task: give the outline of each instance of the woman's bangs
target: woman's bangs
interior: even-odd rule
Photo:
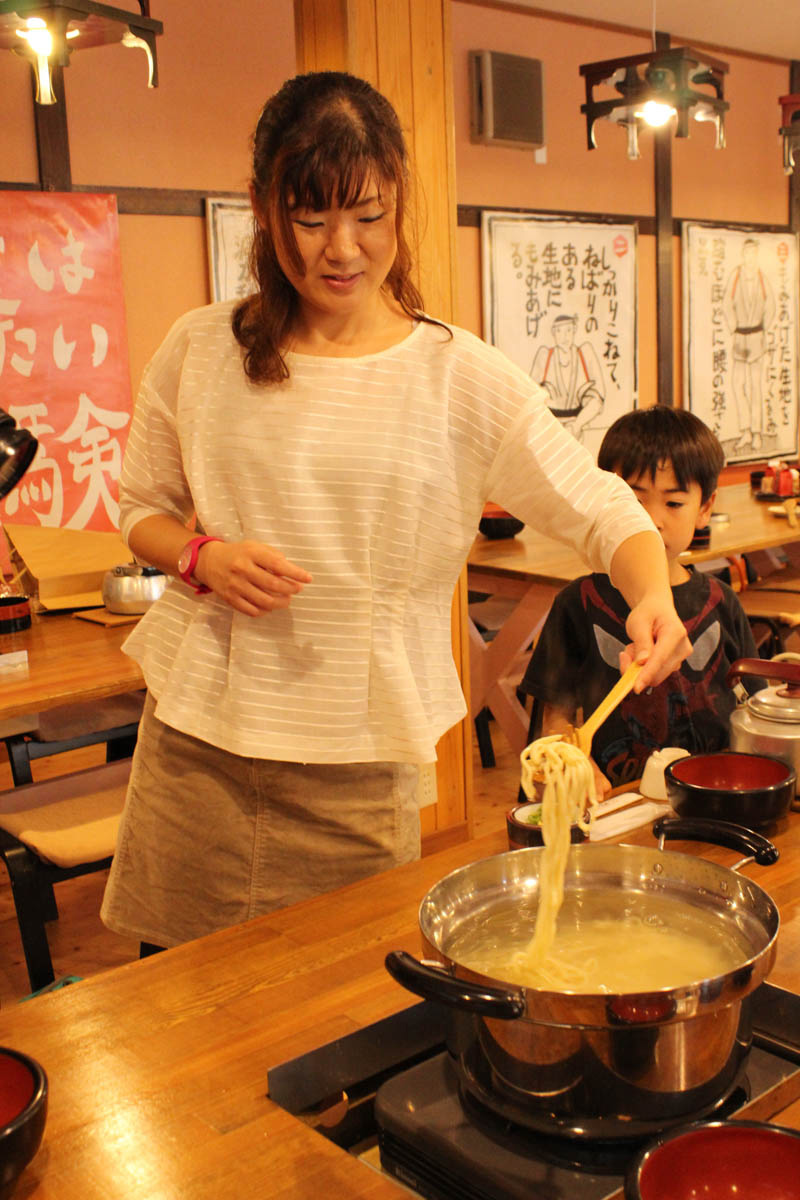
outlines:
[[[394,171],[387,165],[381,164],[361,153],[344,156],[319,147],[304,161],[298,160],[286,177],[287,190],[293,201],[293,206],[306,208],[312,211],[326,211],[334,207],[345,208],[353,207],[361,198],[370,181],[376,179],[394,179]]]

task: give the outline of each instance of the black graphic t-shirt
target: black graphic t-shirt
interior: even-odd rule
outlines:
[[[690,579],[672,589],[675,606],[692,642],[692,652],[679,669],[648,694],[629,694],[594,736],[591,755],[614,787],[640,779],[647,758],[654,750],[668,746],[680,747],[695,753],[725,749],[729,740],[729,717],[737,701],[725,680],[730,665],[739,658],[757,656],[750,626],[733,590],[721,580],[688,567]],[[624,627],[630,608],[605,575],[595,574],[577,579],[556,596],[521,685],[540,701],[589,716],[619,678],[619,653],[630,641]]]

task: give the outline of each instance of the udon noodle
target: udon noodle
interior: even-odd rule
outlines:
[[[575,823],[588,831],[596,798],[592,765],[579,748],[554,735],[535,740],[521,755],[523,789],[530,799],[541,801],[544,848],[539,854],[538,888],[530,900],[512,896],[505,907],[492,912],[492,921],[466,922],[446,948],[452,959],[481,974],[524,986],[576,993],[621,993],[674,987],[727,974],[748,955],[748,942],[724,920],[712,917],[706,908],[695,910],[679,897],[614,887],[581,886],[581,879],[573,879],[565,902],[565,875],[570,849],[570,826]]]
[[[542,806],[541,826],[544,844],[539,875],[539,897],[534,934],[529,946],[514,955],[514,966],[544,974],[545,961],[550,953],[556,935],[556,924],[564,893],[564,878],[571,841],[571,825],[576,823],[588,833],[593,808],[597,803],[592,766],[584,751],[556,734],[535,739],[521,754],[521,785],[528,799],[540,799]],[[553,985],[566,987],[580,983],[580,969],[553,963],[547,973]],[[541,796],[537,795],[536,783],[541,784]]]

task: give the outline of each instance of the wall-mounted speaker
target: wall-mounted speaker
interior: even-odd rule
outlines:
[[[472,142],[524,149],[536,149],[544,146],[543,74],[542,60],[493,51],[469,51],[469,64],[471,103],[470,138]]]

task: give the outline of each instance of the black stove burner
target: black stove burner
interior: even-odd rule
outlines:
[[[376,1094],[375,1107],[382,1167],[427,1200],[604,1200],[621,1186],[623,1168],[637,1146],[627,1145],[624,1163],[615,1164],[616,1174],[607,1160],[595,1170],[555,1161],[564,1149],[552,1144],[559,1140],[544,1138],[482,1113],[480,1120],[460,1102],[455,1072],[448,1054],[441,1054],[387,1081]]]
[[[585,1142],[579,1139],[536,1133],[511,1123],[460,1092],[457,1075],[449,1055],[444,1052],[391,1078],[380,1087],[375,1098],[375,1117],[378,1128],[381,1163],[385,1170],[429,1200],[604,1200],[621,1188],[626,1167],[646,1139]],[[729,1116],[750,1099],[746,1080],[715,1112],[715,1118]]]
[[[642,1142],[596,1142],[521,1129],[472,1098],[462,1100],[454,1066],[444,1047],[448,1021],[446,1012],[433,1002],[425,1001],[269,1070],[268,1089],[272,1100],[287,1111],[316,1125],[320,1134],[355,1155],[378,1141],[383,1168],[427,1200],[606,1200],[619,1190],[627,1164]],[[735,1091],[713,1117],[730,1116],[752,1096],[744,1117],[766,1121],[800,1096],[800,996],[765,983],[754,994],[754,1042],[747,1059],[745,1087]],[[318,1124],[319,1113],[328,1111],[333,1096],[348,1109],[338,1124]]]
[[[548,1135],[541,1132],[524,1129],[494,1113],[459,1085],[459,1100],[471,1121],[483,1128],[490,1137],[507,1141],[510,1146],[524,1146],[526,1151],[551,1164],[565,1168],[602,1174],[623,1174],[632,1156],[645,1142],[652,1140],[653,1134],[602,1141],[578,1138],[563,1134]],[[729,1117],[750,1100],[749,1084],[746,1077],[703,1118],[717,1120]]]

